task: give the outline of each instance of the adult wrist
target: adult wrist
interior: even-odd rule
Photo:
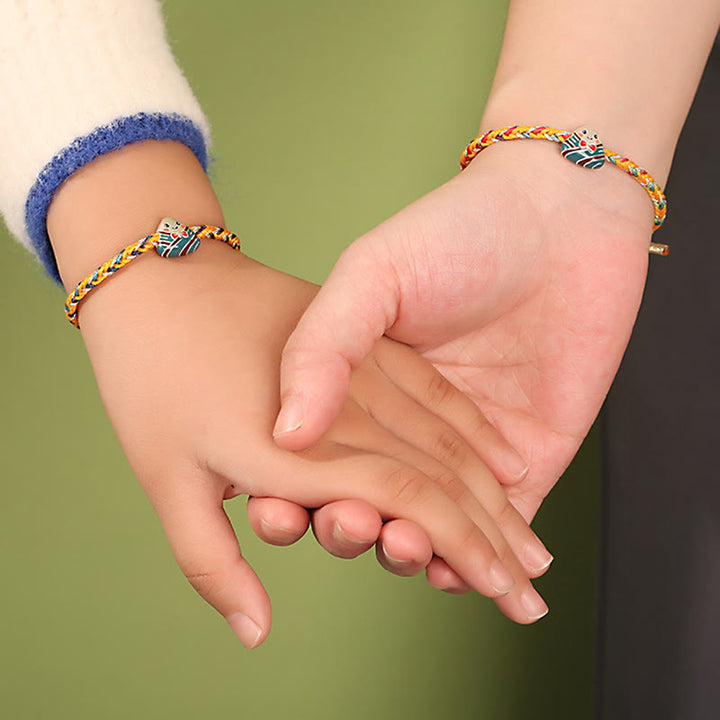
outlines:
[[[641,111],[628,113],[626,105],[618,106],[604,99],[591,101],[568,91],[567,86],[557,87],[543,83],[543,79],[527,73],[520,73],[495,85],[486,105],[479,134],[498,128],[516,125],[544,125],[570,131],[587,125],[598,133],[605,146],[622,155],[630,158],[649,171],[660,185],[664,186],[668,176],[677,137],[659,117]]]
[[[647,254],[653,225],[653,206],[643,188],[624,173],[610,166],[595,171],[580,167],[561,157],[559,146],[547,141],[517,140],[510,142],[498,143],[486,149],[470,163],[463,173],[480,178],[485,175],[496,187],[499,181],[516,191],[520,191],[527,202],[533,205],[539,223],[546,223],[553,227],[562,217],[580,218],[588,227],[609,224],[615,229],[624,226],[629,248],[639,248]],[[582,242],[583,226],[577,226],[578,242]]]
[[[672,154],[720,22],[720,9],[716,0],[692,0],[681,6],[672,0],[607,0],[600,5],[562,0],[550,3],[539,0],[511,0],[501,54],[481,131],[513,125],[547,125],[571,131],[581,126],[591,126],[610,149],[632,159],[648,170],[661,186],[667,181]]]

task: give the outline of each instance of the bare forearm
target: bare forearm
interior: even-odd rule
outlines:
[[[590,124],[609,147],[632,158],[648,169],[661,183],[665,183],[677,139],[688,111],[720,21],[719,0],[690,0],[684,4],[671,0],[606,0],[599,2],[568,0],[512,0],[500,62],[482,123],[483,131],[512,124],[546,124],[568,129]]]

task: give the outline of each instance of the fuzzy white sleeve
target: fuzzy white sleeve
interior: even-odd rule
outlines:
[[[153,138],[180,140],[189,146],[206,168],[209,128],[201,110],[166,41],[160,8],[156,0],[0,0],[0,210],[11,232],[42,261],[51,276],[60,281],[46,229],[46,213],[53,196],[65,178],[96,157],[132,142]]]

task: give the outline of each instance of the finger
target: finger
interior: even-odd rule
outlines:
[[[416,524],[402,520],[392,521],[383,525],[379,513],[368,504],[358,500],[348,500],[329,503],[313,513],[313,530],[320,544],[335,557],[354,558],[376,545],[378,559],[383,567],[394,574],[405,576],[416,575],[424,569],[432,556],[432,549],[425,533]],[[248,515],[251,525],[260,539],[275,545],[288,545],[294,543],[304,535],[309,523],[309,512],[294,503],[276,498],[252,498],[248,499]]]
[[[547,607],[542,598],[532,586],[525,570],[513,552],[504,534],[502,524],[496,524],[483,507],[466,488],[464,484],[441,468],[431,468],[432,460],[424,461],[419,454],[412,460],[414,467],[425,468],[433,484],[443,489],[467,514],[470,519],[491,543],[500,564],[502,576],[498,574],[498,565],[489,565],[491,582],[496,590],[501,588],[499,577],[505,577],[505,571],[511,576],[514,582],[508,591],[492,595],[503,613],[517,622],[525,624],[540,618],[547,612]],[[460,584],[454,578],[444,579],[446,591],[459,593],[464,592],[467,585],[477,589],[470,576],[466,575],[460,566],[433,543],[434,552],[442,558],[460,579]],[[505,500],[509,513],[516,513],[515,509]]]
[[[426,576],[429,584],[436,588],[452,594],[465,594],[472,591],[472,590],[453,569],[449,567],[443,559],[436,556],[431,559],[426,569]]]
[[[442,488],[417,468],[388,457],[357,452],[354,448],[336,447],[333,458],[329,457],[327,441],[322,451],[325,472],[319,473],[320,463],[301,464],[300,460],[311,458],[321,452],[315,447],[297,456],[298,463],[293,486],[293,500],[307,506],[320,505],[338,497],[362,499],[378,509],[384,520],[403,518],[414,522],[425,530],[436,554],[441,556],[477,591],[489,597],[496,597],[510,591],[517,581],[504,565],[493,543],[510,558],[514,557],[494,524],[461,482],[449,477]],[[473,506],[475,518],[471,519],[459,506]],[[494,532],[492,542],[480,528],[482,523]],[[522,568],[514,562],[518,580],[527,579]],[[309,474],[308,466],[315,471],[314,475]],[[330,462],[334,458],[343,462]]]
[[[309,526],[310,518],[308,511],[304,508],[296,504],[283,499],[262,497],[249,497],[247,504],[248,518],[253,529],[258,537],[269,544],[281,546],[291,545],[303,537]]]
[[[502,484],[510,485],[519,483],[528,475],[529,465],[495,428],[472,400],[436,371],[432,365],[410,348],[393,346],[385,341],[377,344],[373,354],[379,366],[394,383],[434,415],[443,419],[463,437],[472,449]]]
[[[380,514],[368,504],[358,500],[347,500],[329,503],[313,513],[313,530],[320,544],[330,553],[340,558],[355,558],[375,545],[377,558],[382,567],[394,574],[405,576],[416,575],[424,569],[432,557],[432,550],[430,542],[423,530],[409,520],[391,520],[383,525]]]
[[[517,486],[508,488],[507,492],[508,498],[526,520],[529,524],[533,520],[547,493],[547,487],[543,486],[541,492],[532,492],[530,487],[526,487],[527,482]]]
[[[413,576],[425,569],[432,557],[432,547],[424,531],[413,522],[401,519],[390,521],[384,524],[377,510],[361,500],[344,500],[330,503],[313,512],[313,530],[319,543],[334,556],[347,559],[359,556],[375,545],[378,562],[388,571],[401,576]],[[453,570],[448,570],[456,577]]]
[[[263,642],[269,632],[271,623],[271,611],[269,598],[258,577],[242,555],[233,528],[222,506],[223,490],[211,483],[199,483],[197,477],[175,478],[149,494],[167,536],[173,553],[182,571],[196,591],[224,617],[245,647],[254,648]]]
[[[398,502],[399,511],[389,517],[403,517],[413,521],[427,532],[434,553],[443,558],[467,585],[490,597],[508,596],[501,609],[511,619],[524,623],[530,622],[538,615],[536,611],[542,599],[529,582],[528,574],[512,550],[503,532],[518,526],[522,532],[530,532],[528,526],[507,499],[502,489],[486,471],[491,481],[489,488],[495,493],[497,506],[490,509],[499,516],[497,522],[483,504],[479,502],[463,481],[434,458],[403,441],[377,424],[363,433],[362,445],[402,463],[396,471],[397,476],[385,480],[385,493],[407,501],[405,508]],[[484,554],[485,564],[480,574],[477,567],[467,575],[457,542],[465,534],[480,554]],[[422,494],[424,499],[436,496],[438,504],[432,518],[411,515],[413,501]],[[359,407],[348,404],[344,416],[352,421],[354,413],[362,413]],[[369,485],[365,489],[365,498],[371,502],[383,513],[383,507],[379,504],[388,498],[373,500],[367,494],[371,489]],[[527,595],[533,597],[533,616],[528,615],[527,603],[522,604]],[[448,555],[438,543],[439,536],[451,549],[452,555]],[[432,534],[433,523],[443,531],[442,536]],[[458,526],[450,523],[451,512],[457,518]]]
[[[369,374],[358,371],[353,378],[353,394],[375,420],[386,428],[391,428],[394,433],[375,434],[375,444],[367,449],[393,456],[417,467],[431,477],[443,477],[447,468],[462,481],[486,510],[501,530],[512,550],[531,577],[537,577],[546,571],[553,558],[522,516],[512,504],[503,488],[461,435],[447,423],[421,406],[389,381],[385,392],[377,392],[377,379],[373,378],[373,386],[367,390],[364,386]],[[431,457],[435,462],[428,462]]]
[[[380,564],[387,570],[395,574],[403,576],[414,576],[421,572],[432,559],[433,553],[431,544],[424,531],[412,521],[400,519],[387,522],[383,527],[378,541],[376,545],[376,556]]]
[[[377,510],[362,500],[341,500],[326,504],[313,513],[312,523],[313,531],[320,544],[334,556],[347,559],[354,558],[364,553],[375,544],[382,528],[382,519]]]
[[[291,450],[306,448],[320,438],[340,412],[345,399],[351,371],[361,363],[376,341],[394,321],[398,300],[390,279],[394,276],[384,269],[385,265],[377,255],[358,252],[359,243],[355,243],[343,253],[323,286],[301,319],[288,341],[283,352],[281,367],[281,409],[274,428],[275,441],[283,448]]]
[[[549,608],[541,596],[529,582],[515,590],[512,597],[496,597],[494,601],[502,613],[521,624],[532,624],[548,614]]]

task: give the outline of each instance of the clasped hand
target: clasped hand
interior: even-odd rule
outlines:
[[[302,535],[310,522],[305,508],[315,508],[313,526],[320,543],[334,554],[352,558],[376,542],[381,563],[398,574],[413,574],[428,566],[428,578],[437,586],[460,591],[470,588],[493,598],[504,613],[517,622],[529,623],[547,610],[528,578],[540,574],[550,561],[547,552],[458,429],[469,430],[498,453],[512,452],[474,406],[411,348],[382,338],[355,372],[340,415],[316,445],[297,453],[278,448],[271,435],[279,404],[278,372],[283,345],[318,289],[309,284],[266,267],[217,244],[205,243],[200,251],[176,264],[150,256],[117,276],[83,306],[81,327],[106,409],[132,467],[160,517],[176,559],[194,588],[226,618],[246,647],[259,645],[270,631],[270,601],[258,577],[243,556],[222,503],[242,493],[252,497],[247,509],[256,532],[271,543],[288,544]]]
[[[270,603],[262,584],[241,553],[222,502],[246,493],[251,524],[263,539],[286,545],[306,532],[311,508],[317,540],[333,554],[351,558],[375,544],[381,564],[395,573],[414,574],[426,567],[431,584],[457,593],[471,589],[494,598],[501,610],[516,622],[530,623],[548,610],[528,579],[541,574],[552,559],[528,525],[539,505],[575,453],[597,413],[625,348],[640,300],[647,266],[648,206],[641,189],[628,178],[584,171],[529,143],[487,151],[464,172],[349,246],[321,290],[210,242],[182,260],[166,261],[151,253],[83,300],[81,327],[106,409],[133,469],[157,511],[182,570],[200,594],[224,616],[247,647],[260,645],[270,629]],[[222,214],[201,167],[184,145],[143,142],[96,160],[65,184],[52,204],[47,223],[70,287],[121,237],[139,236],[161,209],[188,222],[222,224]],[[105,217],[123,218],[115,236],[92,242],[98,222]]]

